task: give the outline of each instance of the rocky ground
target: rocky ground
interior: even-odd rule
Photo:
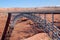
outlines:
[[[51,40],[47,34],[45,33],[39,33],[29,38],[23,40]]]

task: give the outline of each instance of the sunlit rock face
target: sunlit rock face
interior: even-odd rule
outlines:
[[[43,30],[38,28],[36,24],[36,28],[33,21],[32,23],[32,21],[28,19],[28,21],[26,18],[22,18],[21,20],[20,18],[20,21],[17,21],[14,29],[12,35],[10,39],[10,40],[14,39],[12,40],[19,40],[31,37],[36,34],[41,33],[39,32],[43,32]],[[21,21],[22,20],[27,20],[25,21]]]
[[[35,35],[26,39],[23,40],[51,40],[51,38],[49,38],[49,36],[45,33],[39,33]]]

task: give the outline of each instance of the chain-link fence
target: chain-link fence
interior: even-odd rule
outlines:
[[[52,13],[54,12],[49,13],[51,12],[47,13],[41,12],[43,13],[37,12],[20,12],[22,13],[19,12],[17,13],[8,13],[8,17],[4,31],[2,36],[2,40],[9,40],[9,39],[11,36],[11,34],[14,28],[15,23],[16,23],[19,18],[25,17],[29,19],[38,24],[37,26],[41,29],[43,29],[45,33],[47,33],[50,37],[51,38],[53,39],[51,40],[60,40],[60,28],[59,30],[60,27],[58,26],[59,24],[60,26],[60,22],[56,22],[55,19],[57,17],[60,21],[60,18],[58,18],[58,17],[54,15],[59,15],[59,17],[60,17],[60,13]],[[57,24],[57,25],[56,25],[56,24]]]

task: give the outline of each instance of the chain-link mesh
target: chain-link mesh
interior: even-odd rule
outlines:
[[[33,22],[38,23],[38,27],[43,29],[45,33],[46,32],[52,39],[53,40],[60,40],[60,35],[59,37],[60,31],[53,23],[54,22],[50,23],[50,22],[46,20],[46,15],[45,15],[43,20],[40,16],[37,16],[33,14],[21,14],[23,13],[19,14],[13,18],[13,19],[10,25],[7,33],[6,36],[5,40],[9,40],[9,39],[11,36],[12,32],[14,28],[14,26],[16,22],[19,18],[25,17],[32,20]],[[53,14],[52,15],[53,17]],[[53,22],[53,19],[52,20]]]

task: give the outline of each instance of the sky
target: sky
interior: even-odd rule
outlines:
[[[46,6],[44,7],[49,6],[60,6],[60,0],[0,0],[0,8],[7,8],[16,7],[20,7],[24,8],[29,7],[42,7]]]

